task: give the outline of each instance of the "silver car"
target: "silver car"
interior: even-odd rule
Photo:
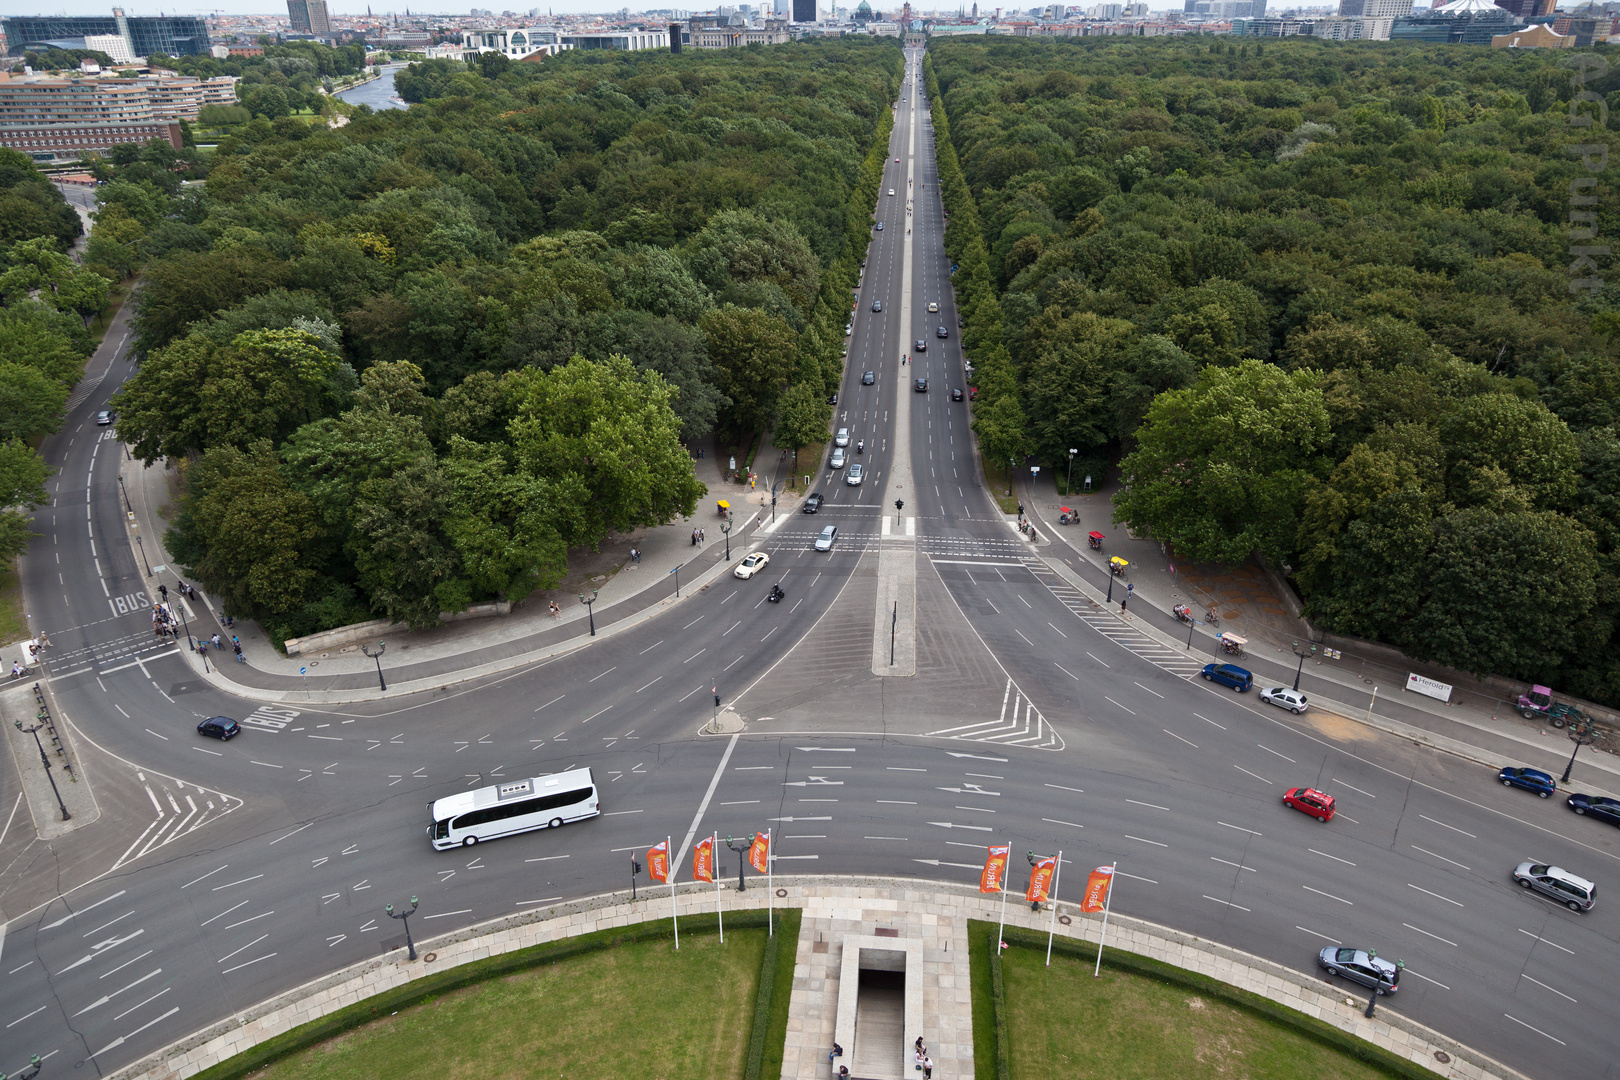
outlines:
[[[847,450],[841,447],[837,447],[832,452],[828,467],[834,469],[844,468],[847,458]]]
[[[819,552],[830,552],[838,533],[837,526],[829,525],[822,529],[814,543],[814,549]]]
[[[1334,946],[1330,946],[1321,950],[1318,958],[1319,966],[1325,970],[1329,976],[1339,975],[1368,988],[1376,988],[1379,995],[1393,994],[1397,992],[1399,977],[1404,965],[1399,962],[1393,962],[1363,950]]]
[[[862,465],[858,463],[850,466],[846,478],[846,484],[849,486],[858,486],[862,485],[864,478],[864,469]]]
[[[841,448],[848,447],[850,441],[849,430],[847,427],[842,427],[836,430],[834,438],[834,446]]]
[[[1262,688],[1259,695],[1260,699],[1290,711],[1297,715],[1306,711],[1309,707],[1306,695],[1289,687],[1283,686],[1279,687]]]
[[[1536,864],[1527,861],[1518,865],[1513,873],[1513,877],[1521,887],[1547,896],[1575,911],[1589,911],[1595,902],[1596,885],[1559,867],[1543,864]]]

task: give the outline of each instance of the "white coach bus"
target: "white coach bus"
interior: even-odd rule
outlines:
[[[487,840],[599,816],[598,792],[589,767],[500,784],[437,799],[429,807],[433,822],[426,830],[435,849],[444,850],[457,846],[469,846]]]

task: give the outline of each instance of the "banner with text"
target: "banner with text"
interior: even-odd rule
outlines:
[[[1415,692],[1436,698],[1444,702],[1448,702],[1454,688],[1451,684],[1447,684],[1413,673],[1409,673],[1406,689],[1411,692]]]
[[[1039,860],[1032,869],[1025,898],[1026,902],[1035,903],[1046,900],[1049,894],[1049,890],[1057,865],[1055,856]]]
[[[980,893],[997,893],[1003,891],[1006,868],[1011,849],[1010,846],[990,846],[985,864],[981,874]]]
[[[748,853],[749,865],[759,873],[766,873],[768,869],[770,839],[767,833],[757,833]]]
[[[669,858],[668,841],[659,843],[648,850],[646,854],[646,859],[649,875],[654,882],[665,883],[669,880]]]
[[[713,838],[703,838],[693,849],[692,880],[710,882],[714,881],[713,870]]]
[[[1082,904],[1082,912],[1100,912],[1104,910],[1115,871],[1113,866],[1096,867],[1089,876]]]

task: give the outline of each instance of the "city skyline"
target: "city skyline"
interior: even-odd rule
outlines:
[[[553,3],[512,6],[469,0],[466,7],[447,8],[437,5],[409,8],[414,16],[469,16],[473,8],[495,11],[511,10],[520,15],[534,8],[560,15],[597,14],[614,17],[625,5],[607,6],[600,0],[557,0]],[[288,15],[284,0],[224,0],[229,7],[189,7],[160,4],[122,6],[129,16],[190,15],[205,17],[216,14],[239,17]],[[96,16],[109,14],[114,5],[106,0],[56,0],[39,6],[37,11],[16,11],[12,13],[45,16]],[[408,6],[396,0],[386,0],[400,5],[391,11],[384,3],[367,3],[362,0],[333,0],[328,5],[331,17],[341,19],[364,17],[369,7],[373,16],[404,15]],[[1162,0],[1149,4],[1150,11],[1181,11],[1183,4]],[[1003,5],[1004,16],[1026,11],[1035,4]],[[710,10],[719,5],[667,5],[694,12]],[[874,11],[900,10],[901,0],[890,3],[873,4]],[[936,11],[954,13],[955,8],[942,3]],[[914,14],[928,14],[927,9],[914,6]],[[860,1],[849,2],[840,4],[852,9]],[[762,6],[767,0],[754,0],[755,7]],[[984,10],[993,13],[995,4]]]

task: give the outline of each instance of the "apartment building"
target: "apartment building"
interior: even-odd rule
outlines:
[[[183,146],[179,121],[148,120],[137,122],[50,124],[0,123],[0,146],[27,154],[35,162],[42,164],[79,160],[88,152],[104,153],[119,144],[144,143],[155,138],[165,139],[176,150]]]
[[[67,79],[39,76],[0,78],[0,124],[78,124],[143,123],[162,120],[196,120],[201,107],[210,104],[236,104],[235,78],[226,76],[205,80],[188,78],[88,79]]]

